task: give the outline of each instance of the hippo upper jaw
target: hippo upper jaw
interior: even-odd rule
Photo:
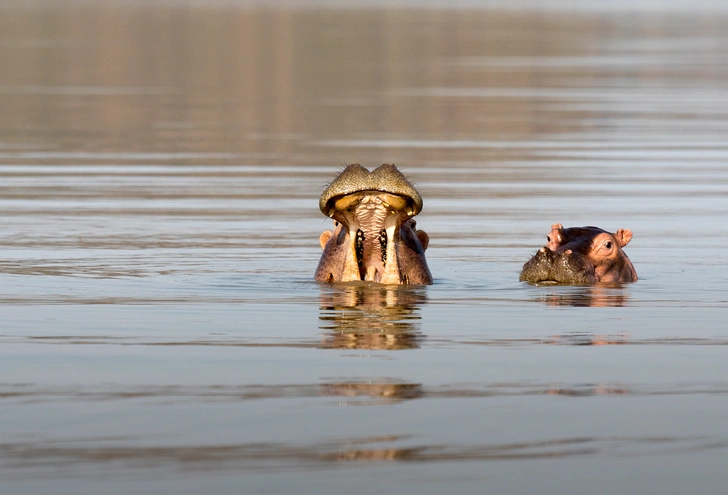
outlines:
[[[335,230],[322,233],[320,240],[323,251],[315,276],[316,280],[327,282],[365,281],[387,284],[432,284],[432,279],[424,254],[429,240],[426,233],[416,230],[416,224],[412,217],[421,211],[422,201],[417,192],[393,165],[383,165],[370,173],[359,165],[350,165],[338,178],[333,181],[322,195],[319,209],[335,221]]]
[[[542,247],[523,267],[519,279],[533,284],[554,284],[587,285],[599,282],[594,265],[585,257],[570,250],[558,252],[553,251],[547,247]]]

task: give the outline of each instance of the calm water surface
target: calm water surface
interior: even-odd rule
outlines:
[[[728,13],[717,5],[655,10],[649,1],[604,11],[597,2],[571,13],[524,2],[509,10],[300,8],[193,2],[9,2],[0,5],[0,482],[3,494],[160,493],[724,493],[728,488],[728,221]],[[427,255],[436,283],[428,287],[327,286],[311,281],[320,253],[317,236],[331,224],[317,209],[318,194],[344,165],[353,161],[369,167],[394,162],[416,183],[426,203],[417,225],[431,235]],[[641,280],[624,288],[534,287],[518,282],[518,273],[555,223],[632,229],[635,237],[626,249]]]

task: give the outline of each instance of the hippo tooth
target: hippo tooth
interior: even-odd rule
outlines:
[[[382,229],[380,233],[379,239],[382,259],[383,264],[386,266],[387,260],[387,248],[388,238],[386,230]]]

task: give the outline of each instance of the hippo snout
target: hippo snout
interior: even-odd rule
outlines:
[[[553,251],[545,245],[524,265],[520,275],[520,280],[532,283],[588,284],[595,282],[594,267],[584,256],[570,250],[566,250],[559,252]]]

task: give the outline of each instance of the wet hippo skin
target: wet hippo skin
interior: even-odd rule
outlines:
[[[543,247],[524,265],[520,275],[520,280],[532,283],[553,283],[583,285],[599,283],[612,283],[635,282],[638,278],[634,267],[622,248],[628,244],[632,237],[632,231],[620,228],[615,234],[593,226],[565,228],[560,224],[553,224],[547,239],[547,244]]]
[[[366,281],[387,284],[432,284],[432,277],[425,258],[425,251],[430,240],[425,231],[417,230],[414,218],[422,210],[422,199],[414,187],[393,164],[384,164],[370,172],[359,164],[350,164],[328,186],[319,199],[320,210],[334,221],[334,229],[322,232],[319,240],[323,251],[314,279],[324,282]]]

